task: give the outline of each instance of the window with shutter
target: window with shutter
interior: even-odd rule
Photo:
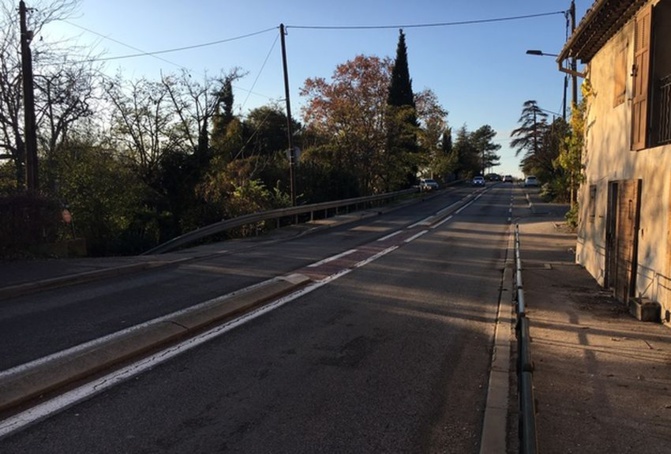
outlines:
[[[623,45],[617,53],[615,57],[614,68],[614,107],[623,103],[626,98],[626,84],[627,72],[626,53],[627,47]]]
[[[631,146],[631,150],[640,150],[646,147],[648,111],[648,102],[650,55],[651,23],[652,8],[651,4],[647,4],[639,13],[636,18],[635,25],[634,48],[634,64],[632,70],[632,123]]]

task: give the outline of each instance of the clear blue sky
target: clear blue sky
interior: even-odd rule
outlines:
[[[463,0],[449,1],[423,0],[343,0],[328,2],[313,0],[241,0],[237,1],[203,0],[186,1],[180,0],[82,0],[75,16],[45,30],[49,37],[76,37],[77,42],[109,58],[145,52],[152,52],[216,42],[273,29],[247,38],[162,55],[115,59],[105,62],[105,70],[113,75],[120,68],[127,78],[159,78],[161,73],[179,72],[183,68],[188,69],[193,77],[214,76],[238,66],[249,74],[234,85],[236,108],[240,112],[285,98],[278,27],[281,22],[289,28],[286,40],[293,115],[299,118],[302,101],[298,91],[308,77],[330,77],[335,68],[359,54],[395,57],[399,26],[475,21],[550,13],[569,10],[570,0]],[[508,21],[463,25],[405,28],[409,67],[414,91],[431,88],[449,114],[447,120],[454,130],[465,124],[470,131],[489,123],[497,132],[496,142],[501,144],[501,166],[493,170],[499,173],[519,175],[519,160],[508,146],[510,133],[517,125],[523,102],[532,99],[538,101],[540,108],[559,113],[562,105],[564,75],[558,71],[554,58],[525,55],[527,49],[538,49],[548,53],[559,53],[566,39],[566,19],[563,14]],[[295,28],[291,26],[393,26],[369,30],[319,30]],[[593,2],[589,0],[576,0],[576,14],[578,23]]]

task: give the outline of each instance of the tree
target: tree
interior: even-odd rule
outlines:
[[[525,174],[533,174],[543,183],[549,183],[553,197],[564,192],[565,184],[560,181],[563,177],[562,170],[555,162],[560,152],[560,147],[569,131],[566,122],[561,118],[555,118],[549,125],[547,121],[547,115],[540,109],[534,100],[524,102],[522,114],[519,120],[520,126],[510,134],[514,138],[511,142],[511,147],[516,148],[516,155],[525,152],[521,162],[521,168]]]
[[[471,135],[465,125],[458,129],[456,139],[454,143],[450,157],[454,173],[461,178],[469,178],[479,173],[481,168],[481,160],[479,155],[479,151],[472,139]]]
[[[432,177],[443,172],[439,168],[444,158],[447,154],[442,148],[442,140],[447,128],[447,124],[446,117],[448,113],[439,103],[437,97],[431,89],[426,89],[416,95],[415,100],[416,110],[420,124],[418,139],[421,155],[421,166],[424,172]]]
[[[270,156],[277,152],[283,152],[287,150],[287,119],[285,111],[277,105],[267,105],[251,110],[246,117],[244,122],[245,132],[245,147],[240,153],[243,158],[246,155],[251,155]],[[300,123],[292,119],[292,132],[298,139],[302,127]],[[298,141],[293,145],[300,145]]]
[[[518,121],[520,126],[511,132],[510,138],[513,138],[510,143],[511,148],[516,149],[516,157],[521,153],[524,153],[523,160],[533,160],[535,155],[542,149],[542,137],[547,126],[547,114],[540,109],[535,100],[529,100],[524,103],[521,115]]]
[[[285,155],[287,131],[287,122],[285,113],[278,106],[270,105],[253,109],[242,123],[235,118],[227,125],[227,135],[221,144],[225,143],[224,152],[216,155],[207,173],[198,187],[198,192],[207,202],[215,205],[227,216],[242,214],[246,206],[247,212],[260,210],[259,205],[250,201],[241,203],[247,196],[263,194],[264,200],[257,201],[267,209],[272,207],[276,203],[284,203],[283,187],[288,189],[288,183],[282,186],[281,181],[286,181],[288,177],[288,161]],[[298,122],[293,122],[293,131],[300,132],[301,126]],[[273,192],[265,188],[275,188]]]
[[[407,48],[405,40],[405,36],[402,29],[399,32],[399,37],[397,47],[396,56],[392,70],[388,96],[387,101],[388,105],[397,107],[408,106],[415,107],[415,100],[412,88],[412,81],[409,74],[409,70],[407,54]]]
[[[483,175],[488,169],[499,165],[500,156],[494,153],[501,148],[501,144],[496,144],[492,142],[497,133],[488,125],[483,125],[470,135],[470,139],[478,153],[481,161],[481,166],[480,168]]]
[[[110,121],[112,146],[124,156],[142,179],[148,183],[156,176],[160,160],[168,150],[183,149],[186,143],[196,145],[193,136],[185,133],[185,122],[177,123],[174,113],[173,102],[170,98],[170,92],[166,87],[166,81],[154,82],[144,78],[129,83],[129,89],[123,89],[124,82],[119,74],[116,79],[106,84],[105,93],[112,107]]]
[[[392,70],[387,100],[388,110],[386,118],[387,139],[386,147],[388,162],[388,169],[396,169],[398,161],[406,163],[410,166],[404,177],[406,185],[411,185],[415,182],[420,162],[412,154],[418,152],[418,123],[414,96],[408,66],[407,49],[404,32],[400,29],[396,55]],[[392,181],[388,181],[388,189],[392,189]]]
[[[580,103],[572,105],[572,111],[569,128],[570,132],[566,134],[563,141],[560,145],[560,151],[555,163],[556,167],[562,170],[567,177],[569,186],[564,189],[569,193],[569,198],[572,210],[574,209],[576,201],[576,193],[577,189],[584,179],[584,175],[582,171],[582,153],[584,145],[585,122],[586,110],[586,101],[588,94],[584,93]]]
[[[206,167],[211,156],[210,149],[210,124],[213,117],[217,120],[214,124],[212,134],[222,133],[233,119],[232,109],[233,95],[231,86],[232,82],[241,77],[237,68],[227,74],[214,78],[205,76],[202,82],[195,81],[185,69],[178,77],[172,76],[163,76],[161,82],[173,105],[174,115],[178,125],[178,130],[188,143],[198,159],[201,167]]]
[[[93,255],[100,255],[138,253],[155,244],[158,239],[158,227],[153,216],[148,216],[148,207],[144,204],[145,194],[148,189],[139,179],[137,174],[130,169],[109,150],[94,141],[95,134],[75,135],[68,140],[68,146],[58,148],[53,162],[56,168],[55,173],[59,175],[58,186],[59,201],[71,211],[73,218],[73,235],[87,239],[88,252]]]
[[[320,137],[322,150],[329,149],[328,153],[319,153],[320,159],[330,159],[330,166],[342,168],[347,167],[356,177],[361,195],[384,191],[390,184],[389,179],[394,177],[387,173],[389,159],[385,159],[385,108],[392,62],[375,57],[367,57],[359,54],[355,59],[337,66],[330,83],[323,78],[307,79],[301,89],[301,95],[308,98],[302,112],[307,134],[312,137]]]
[[[70,131],[81,121],[89,118],[95,113],[92,105],[96,100],[95,92],[97,87],[96,81],[91,64],[83,63],[67,63],[67,57],[63,57],[61,63],[50,66],[56,71],[35,75],[35,86],[37,90],[36,107],[39,146],[47,162],[42,171],[46,176],[46,189],[52,192],[56,191],[55,183],[59,176],[53,172],[57,148],[66,146]]]
[[[25,135],[23,117],[22,70],[20,56],[20,34],[15,2],[3,2],[0,7],[0,83],[0,159],[9,159],[13,163],[17,189],[24,189],[26,181],[26,146],[24,140]],[[78,80],[72,78],[78,66],[67,56],[78,52],[75,48],[58,47],[41,40],[33,39],[31,43],[36,48],[32,54],[40,56],[34,60],[34,80],[53,80],[56,74],[61,81],[67,79],[73,93],[81,86]],[[28,25],[33,37],[37,37],[45,25],[56,20],[67,18],[77,6],[77,1],[68,0],[36,1],[31,6]],[[63,104],[71,106],[77,95],[85,96],[82,91],[71,96],[64,95],[52,96],[53,106],[49,105],[49,100],[44,91],[45,87],[38,84],[35,88],[35,101],[38,113],[45,117],[47,107],[52,107],[52,113],[58,112],[59,120],[50,123],[70,124],[78,118],[77,108],[68,111],[67,107],[60,108]],[[37,129],[49,143],[49,133],[62,135],[63,128],[43,129],[44,124],[36,124]],[[58,65],[54,65],[54,60],[58,60]]]

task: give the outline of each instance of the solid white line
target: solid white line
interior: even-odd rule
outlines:
[[[418,226],[422,225],[426,225],[429,224],[434,217],[435,216],[430,216],[418,222],[407,227],[405,228],[407,229],[411,229]]]
[[[377,240],[377,241],[381,242],[382,241],[386,241],[386,240],[391,238],[401,233],[400,229],[399,231],[394,232]]]
[[[437,212],[438,216],[442,216],[445,212],[449,210],[456,205],[457,205],[462,202],[461,201],[457,201],[447,207],[444,208]]]
[[[454,217],[451,215],[449,216],[433,226],[430,228],[434,229],[438,227],[451,220]]]
[[[14,374],[19,374],[26,370],[57,359],[62,357],[74,355],[78,353],[95,347],[113,340],[119,337],[123,337],[130,333],[165,321],[169,321],[187,312],[191,311],[214,304],[219,301],[225,300],[267,284],[271,281],[279,279],[273,278],[227,294],[202,302],[197,305],[180,310],[130,327],[104,336],[100,338],[69,348],[12,368],[4,371],[0,372],[0,380]]]
[[[75,405],[133,377],[155,367],[172,358],[188,351],[230,331],[235,328],[307,294],[351,272],[353,268],[348,268],[310,284],[299,290],[276,300],[208,331],[127,366],[31,408],[0,422],[0,439]],[[399,246],[392,246],[356,264],[354,268],[359,268],[395,250]]]
[[[357,268],[362,267],[383,256],[397,249],[398,249],[399,246],[392,246],[368,258],[361,261],[354,265],[354,268]]]
[[[351,254],[357,251],[357,249],[352,249],[333,256],[314,263],[307,266],[310,267],[317,267],[321,265],[338,259]]]
[[[413,241],[419,237],[427,233],[429,231],[427,230],[423,230],[409,238],[404,241],[405,243],[409,243]]]
[[[284,297],[204,333],[109,374],[56,397],[5,420],[0,423],[0,439],[31,424],[35,423],[76,404],[160,364],[174,357],[221,335],[239,326],[306,294],[351,271],[350,269],[311,284],[300,290]]]

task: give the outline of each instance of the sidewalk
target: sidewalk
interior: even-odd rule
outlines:
[[[627,312],[623,305],[612,298],[611,293],[600,288],[588,272],[574,262],[575,235],[558,226],[563,222],[563,211],[560,206],[540,204],[532,196],[530,215],[519,220],[523,278],[527,316],[530,322],[531,354],[535,366],[533,380],[537,411],[536,419],[539,453],[654,453],[671,452],[671,330],[664,325],[637,321]]]

